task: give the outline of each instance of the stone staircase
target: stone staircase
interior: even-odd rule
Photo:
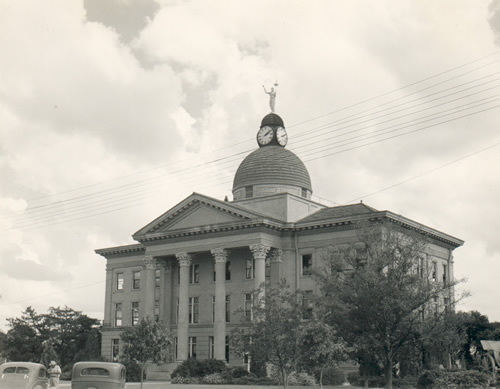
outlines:
[[[146,381],[170,381],[171,377],[171,373],[175,370],[179,363],[168,363],[160,365],[157,365],[153,363],[147,363],[147,372]]]

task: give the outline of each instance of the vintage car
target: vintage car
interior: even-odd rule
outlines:
[[[48,381],[46,372],[46,368],[42,364],[26,362],[8,362],[0,365],[0,389],[46,389],[48,385]]]
[[[73,367],[72,374],[71,389],[124,389],[126,382],[126,370],[125,366],[119,363],[105,362],[76,362]]]

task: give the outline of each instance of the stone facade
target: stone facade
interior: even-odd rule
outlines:
[[[266,281],[276,284],[284,277],[293,288],[314,293],[316,288],[310,269],[318,266],[335,246],[354,242],[356,238],[356,223],[365,220],[379,220],[395,223],[426,235],[431,241],[424,266],[432,267],[434,281],[439,282],[453,279],[453,250],[463,244],[461,240],[388,211],[378,211],[362,203],[335,207],[328,207],[310,200],[311,188],[301,160],[298,168],[288,167],[284,175],[289,178],[272,184],[277,172],[264,171],[278,165],[268,162],[256,173],[243,162],[239,171],[241,184],[233,189],[234,201],[223,201],[194,193],[134,234],[137,244],[95,250],[107,260],[104,319],[102,334],[102,356],[109,360],[117,359],[120,351],[120,334],[123,328],[135,324],[142,318],[148,317],[164,324],[175,339],[174,357],[178,362],[194,356],[199,359],[213,358],[227,361],[233,365],[241,365],[244,358],[231,352],[227,341],[233,328],[245,325],[246,320],[251,319],[250,298],[252,291]],[[266,191],[246,189],[255,179],[255,187],[265,185]]]

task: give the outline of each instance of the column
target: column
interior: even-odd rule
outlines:
[[[226,310],[225,306],[226,302],[226,293],[225,289],[226,273],[226,262],[228,253],[224,248],[211,249],[211,253],[214,257],[215,263],[216,280],[215,289],[215,307],[214,330],[214,355],[215,359],[225,361],[225,347],[226,325]]]
[[[253,257],[255,261],[255,289],[260,288],[261,284],[265,282],[265,262],[266,256],[270,249],[270,247],[263,244],[255,244],[250,246],[250,250],[252,251]]]
[[[191,256],[186,252],[175,254],[179,264],[180,279],[179,290],[179,313],[177,327],[177,361],[183,361],[188,359],[188,331],[189,325],[188,321],[189,317],[189,271],[191,263]]]
[[[271,273],[271,283],[275,285],[278,284],[281,279],[282,275],[282,268],[281,270],[282,264],[282,250],[278,248],[274,248],[270,251]]]
[[[113,326],[113,309],[112,302],[113,288],[115,288],[115,283],[116,281],[113,276],[113,269],[108,264],[106,267],[105,296],[105,301],[104,314],[103,327],[108,327]]]
[[[143,314],[142,317],[150,320],[154,322],[155,296],[155,279],[156,261],[152,256],[146,255],[143,260],[143,275],[141,278],[144,305],[142,309]]]

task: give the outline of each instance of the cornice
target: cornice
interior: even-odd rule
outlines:
[[[133,244],[131,245],[121,246],[99,249],[95,250],[96,253],[105,257],[113,255],[122,254],[120,255],[127,254],[132,255],[143,254],[147,249],[141,244]]]
[[[250,220],[263,215],[251,211],[234,204],[216,199],[203,195],[194,192],[192,195],[183,201],[142,228],[133,235],[133,238],[139,241],[145,235],[153,234],[171,222],[180,215],[197,205],[204,205],[233,216],[246,220]]]

